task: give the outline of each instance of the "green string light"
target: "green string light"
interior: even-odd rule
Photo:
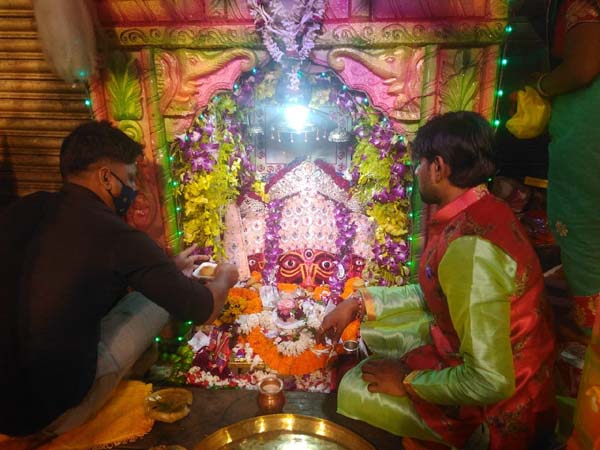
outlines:
[[[189,320],[191,321],[187,321],[186,324],[186,325],[191,326],[193,323],[193,321]]]
[[[178,336],[177,339],[180,343],[181,342],[185,339],[181,336]]]
[[[505,28],[505,32],[507,33],[511,33],[513,30],[512,26],[511,25],[507,25]]]
[[[493,121],[493,125],[496,127],[498,127],[500,124],[501,123],[499,119],[496,119]]]
[[[158,343],[159,342],[161,341],[161,337],[160,336],[156,336],[154,339],[154,341]]]
[[[506,58],[502,58],[504,59],[501,59],[501,64],[502,66],[506,66],[508,64],[508,60]]]
[[[497,92],[497,96],[500,97],[502,97],[504,93],[502,89],[499,89]]]
[[[169,157],[169,161],[174,161],[175,157],[172,155],[170,156]]]
[[[177,206],[176,209],[176,211],[179,211],[177,212],[181,211],[181,206]]]
[[[90,107],[91,105],[91,100],[89,99],[85,99],[84,104],[86,105],[84,106]]]

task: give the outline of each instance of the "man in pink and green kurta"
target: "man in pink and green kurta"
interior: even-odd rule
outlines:
[[[399,435],[417,439],[424,448],[525,449],[539,448],[542,439],[552,434],[555,416],[552,376],[554,349],[551,314],[544,295],[542,273],[538,260],[517,219],[507,206],[489,193],[483,184],[494,171],[493,133],[488,123],[476,113],[458,112],[436,117],[420,129],[412,147],[420,194],[425,202],[440,206],[428,227],[428,241],[421,259],[418,284],[392,288],[374,287],[363,289],[338,306],[323,322],[323,330],[337,339],[347,322],[359,314],[363,319],[361,333],[373,356],[346,374],[338,389],[338,413],[365,421]]]

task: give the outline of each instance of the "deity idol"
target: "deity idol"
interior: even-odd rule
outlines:
[[[331,283],[333,278],[342,283],[346,278],[361,276],[366,260],[372,257],[371,244],[373,237],[373,227],[357,202],[350,196],[348,182],[334,172],[333,166],[321,161],[306,160],[290,164],[271,179],[265,190],[269,198],[267,204],[252,194],[244,194],[238,203],[239,208],[235,211],[230,208],[226,217],[227,230],[225,237],[226,250],[230,258],[238,263],[247,261],[249,271],[261,272],[266,284],[283,283],[293,283],[310,290],[320,285]]]

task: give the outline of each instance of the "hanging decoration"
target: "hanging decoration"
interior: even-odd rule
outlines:
[[[326,0],[247,0],[251,16],[253,17],[256,29],[261,35],[264,45],[274,61],[282,66],[285,76],[280,87],[280,95],[287,98],[287,102],[298,103],[304,102],[303,95],[308,94],[303,78],[305,72],[303,63],[309,56],[315,45],[315,40],[321,32],[326,5]]]
[[[257,30],[261,34],[264,44],[274,61],[281,62],[283,57],[292,58],[301,61],[306,59],[314,47],[316,37],[320,34],[326,7],[326,0],[296,0],[285,2],[278,0],[248,0],[248,5]]]

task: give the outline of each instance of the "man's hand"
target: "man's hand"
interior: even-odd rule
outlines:
[[[227,296],[229,289],[235,285],[239,278],[239,274],[236,266],[232,264],[220,264],[216,267],[214,279],[206,283],[206,285],[213,295],[213,312],[206,323],[212,323],[222,312]]]
[[[192,272],[198,267],[198,263],[201,262],[208,261],[209,257],[205,255],[194,254],[197,248],[197,244],[194,244],[189,247],[185,249],[177,255],[173,257],[173,260],[179,270],[188,278],[192,276]]]
[[[406,391],[403,384],[403,380],[405,376],[405,372],[402,364],[399,360],[384,359],[366,362],[362,367],[363,380],[368,383],[368,391],[374,393],[382,393],[394,396],[406,396]]]
[[[354,320],[359,306],[358,302],[354,296],[350,296],[349,298],[337,305],[338,306],[324,318],[322,324],[317,333],[317,342],[323,342],[326,334],[332,341],[335,345],[339,340],[342,333],[348,324]]]
[[[236,284],[239,279],[239,275],[237,267],[233,264],[226,263],[217,265],[214,275],[214,282],[222,282],[228,289],[232,287]]]

